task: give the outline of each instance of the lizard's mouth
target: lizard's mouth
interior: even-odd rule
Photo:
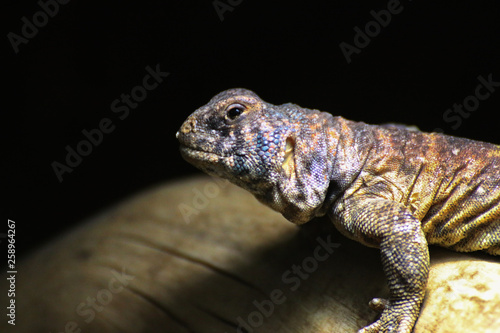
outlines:
[[[204,161],[206,163],[217,163],[223,156],[219,155],[215,153],[206,151],[191,147],[181,144],[180,149],[181,154],[184,158],[190,162]]]
[[[204,150],[200,148],[196,144],[189,140],[185,133],[180,131],[176,133],[176,137],[179,141],[180,145],[180,151],[183,157],[188,159],[191,161],[201,160],[206,161],[212,161],[217,162],[217,159],[222,156],[210,151]]]
[[[226,156],[220,152],[215,152],[210,150],[213,146],[200,138],[193,139],[193,137],[188,135],[182,131],[178,131],[176,136],[180,144],[180,152],[182,157],[189,163],[201,170],[209,174],[223,177],[224,173],[224,167],[227,163],[228,156]]]
[[[224,176],[223,166],[225,157],[212,152],[209,152],[186,146],[186,145],[181,144],[180,147],[181,156],[189,163],[210,175],[222,177]]]

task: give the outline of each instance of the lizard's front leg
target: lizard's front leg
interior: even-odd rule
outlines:
[[[418,316],[421,304],[423,300],[428,276],[429,264],[428,246],[419,220],[414,217],[409,210],[399,203],[383,199],[373,198],[351,197],[336,206],[333,213],[334,219],[338,228],[352,238],[367,245],[380,247],[383,268],[387,278],[390,292],[390,298],[385,304],[381,317],[373,324],[360,330],[359,333],[380,332],[410,333]]]

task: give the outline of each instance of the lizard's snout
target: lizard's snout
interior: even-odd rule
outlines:
[[[186,145],[189,146],[193,144],[193,140],[196,140],[196,131],[197,133],[196,126],[196,121],[193,116],[189,116],[184,122],[179,129],[176,134],[176,138],[182,145]]]
[[[195,120],[191,115],[181,126],[180,130],[179,130],[176,135],[177,139],[179,136],[179,132],[183,134],[188,134],[197,132],[196,131],[196,122]]]

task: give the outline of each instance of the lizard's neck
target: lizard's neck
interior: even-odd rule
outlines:
[[[330,171],[330,184],[320,213],[322,216],[331,205],[355,180],[361,172],[368,158],[374,144],[374,140],[373,131],[371,126],[362,122],[354,122],[338,116],[330,119],[326,127],[326,133],[330,156],[328,168]]]
[[[290,155],[290,161],[285,157],[284,168],[285,172],[276,178],[271,187],[265,191],[256,191],[254,194],[260,201],[281,213],[289,220],[297,224],[305,223],[315,217],[325,215],[332,202],[347,189],[360,173],[373,143],[372,134],[370,126],[363,123],[352,122],[339,117],[334,117],[328,113],[311,110],[307,117],[303,118],[304,123],[298,124],[294,131],[290,132],[291,147],[286,149]]]

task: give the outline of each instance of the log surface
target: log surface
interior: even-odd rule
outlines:
[[[388,293],[377,250],[366,248],[339,235],[327,220],[312,221],[301,229],[261,204],[248,193],[227,183],[204,177],[197,177],[163,185],[140,194],[88,221],[35,252],[19,265],[16,286],[16,326],[8,325],[5,317],[0,323],[0,332],[194,332],[198,333],[219,332],[354,332],[373,321],[378,315],[367,306],[372,297],[387,297]],[[500,332],[500,263],[498,258],[479,254],[460,254],[437,248],[431,248],[431,268],[428,292],[414,333],[433,332]],[[8,290],[5,274],[0,282],[0,290]]]

